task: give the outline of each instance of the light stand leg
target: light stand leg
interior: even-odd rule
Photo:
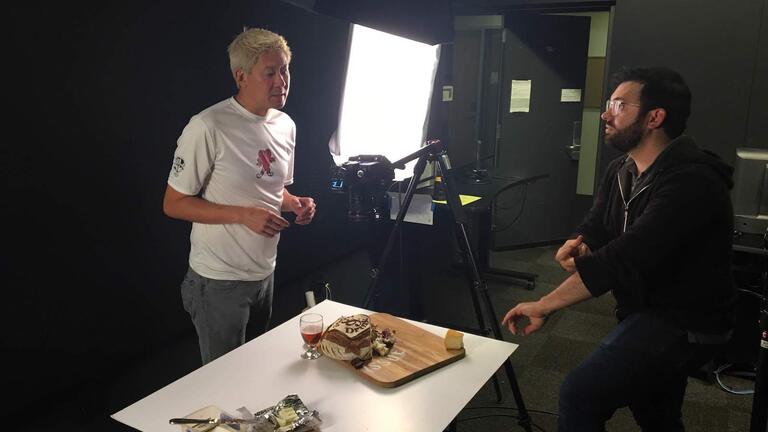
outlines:
[[[467,271],[469,278],[468,283],[472,286],[470,294],[479,328],[485,336],[489,336],[492,332],[486,325],[482,308],[478,294],[481,288],[478,282],[481,279],[475,278],[475,271]],[[471,249],[466,249],[469,239],[466,231],[464,225],[458,224],[462,239],[459,248],[466,255],[471,252]],[[497,402],[500,403],[503,399],[503,394],[496,374],[494,374],[492,380],[495,392],[497,396]],[[463,328],[460,330],[473,331],[477,331],[477,329],[471,329]],[[472,259],[467,262],[477,262]],[[471,270],[474,264],[469,264]],[[495,336],[497,339],[501,339]]]
[[[409,207],[417,185],[425,168],[428,155],[424,154],[418,160],[414,168],[414,173],[406,191],[405,197],[400,208],[394,225],[391,231],[386,244],[379,258],[377,266],[371,270],[370,275],[371,279],[363,307],[370,310],[372,305],[378,306],[378,292],[377,288],[379,277],[382,272],[400,227]]]
[[[455,221],[459,227],[467,261],[470,267],[473,283],[471,294],[475,308],[479,325],[483,331],[487,329],[478,297],[481,297],[490,316],[492,334],[498,340],[504,340],[501,331],[499,321],[497,317],[485,283],[480,274],[479,268],[467,232],[466,226],[467,218],[461,207],[460,199],[453,184],[450,171],[450,163],[446,153],[442,152],[437,158],[441,171],[446,191],[447,202],[453,213]],[[524,402],[511,361],[508,357],[504,363],[505,370],[519,412],[518,424],[524,428],[527,432],[531,432],[531,419]]]
[[[750,432],[765,432],[768,428],[768,388],[768,308],[762,308],[761,312],[760,321],[761,345],[756,368],[757,372],[755,383],[755,390],[753,396],[753,400],[750,427]]]
[[[764,432],[768,431],[768,401],[768,257],[764,257],[766,267],[762,274],[763,295],[760,304],[760,312],[759,329],[761,338],[760,343],[760,348],[756,365],[756,377],[753,398],[750,426],[750,432]]]

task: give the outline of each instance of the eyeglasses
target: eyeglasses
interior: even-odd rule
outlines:
[[[605,111],[610,113],[611,115],[616,116],[624,110],[625,106],[632,106],[641,107],[641,104],[635,104],[626,102],[622,100],[614,100],[608,99],[610,100],[606,100],[605,107]]]

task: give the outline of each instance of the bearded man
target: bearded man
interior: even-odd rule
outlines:
[[[667,68],[639,68],[622,70],[613,77],[613,91],[603,114],[606,144],[626,154],[609,164],[587,217],[555,255],[558,263],[571,274],[561,285],[537,301],[518,304],[507,313],[502,322],[513,333],[527,335],[542,327],[551,313],[610,291],[615,296],[617,325],[590,356],[569,373],[561,387],[559,405],[559,431],[604,431],[606,422],[618,408],[629,407],[643,431],[684,431],[681,412],[688,372],[701,366],[730,338],[735,294],[731,274],[733,216],[730,195],[732,169],[714,155],[698,148],[693,139],[683,134],[690,111],[691,93],[681,75]]]

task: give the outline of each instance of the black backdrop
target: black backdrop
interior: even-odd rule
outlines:
[[[312,226],[294,226],[282,235],[276,280],[285,284],[360,246],[359,235],[344,222],[344,197],[329,194],[327,188],[331,160],[326,144],[336,125],[343,67],[346,57],[348,24],[277,1],[175,2],[103,2],[81,9],[69,5],[17,7],[9,13],[15,40],[7,53],[12,77],[6,82],[11,119],[7,119],[2,161],[7,190],[3,195],[4,234],[2,260],[4,289],[2,349],[11,374],[4,373],[2,388],[16,390],[10,409],[64,392],[117,370],[193,328],[179,300],[178,285],[186,269],[190,224],[166,218],[162,212],[162,198],[176,140],[190,116],[234,93],[225,47],[243,27],[266,27],[286,36],[293,52],[291,96],[285,109],[298,124],[295,184],[290,189],[297,194],[315,196],[319,213]],[[280,301],[302,303],[301,293],[284,293]]]
[[[350,14],[342,1],[322,1],[327,16],[314,11],[309,3],[272,0],[179,1],[137,1],[113,3],[103,2],[84,7],[30,3],[15,6],[6,13],[12,42],[6,51],[6,107],[11,111],[0,155],[4,185],[2,207],[4,231],[0,265],[4,296],[2,314],[2,350],[7,369],[0,386],[14,391],[14,398],[3,409],[11,411],[55,401],[121,372],[135,362],[194,331],[180,300],[178,287],[187,265],[190,223],[168,219],[162,212],[162,198],[177,137],[191,116],[235,92],[225,47],[245,27],[265,27],[286,36],[293,53],[291,90],[285,110],[298,125],[294,194],[314,196],[319,206],[315,221],[307,227],[293,226],[282,234],[278,254],[276,308],[300,310],[305,299],[297,282],[365,246],[369,229],[346,222],[346,197],[329,192],[329,171],[333,163],[326,144],[336,127],[347,52],[349,23],[366,14],[366,24],[386,30],[389,24],[433,40],[444,40],[453,34],[449,1],[435,14],[436,0],[421,2],[398,0],[401,6],[367,1],[368,6],[406,11],[412,24],[397,24],[399,14],[385,14],[382,26],[365,7]]]

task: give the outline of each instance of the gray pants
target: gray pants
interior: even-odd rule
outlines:
[[[238,347],[246,342],[246,326],[255,330],[256,336],[266,331],[271,316],[274,279],[274,273],[260,281],[233,281],[209,279],[199,275],[190,268],[181,285],[181,294],[185,310],[189,313],[198,334],[202,363],[206,364],[220,356]]]

